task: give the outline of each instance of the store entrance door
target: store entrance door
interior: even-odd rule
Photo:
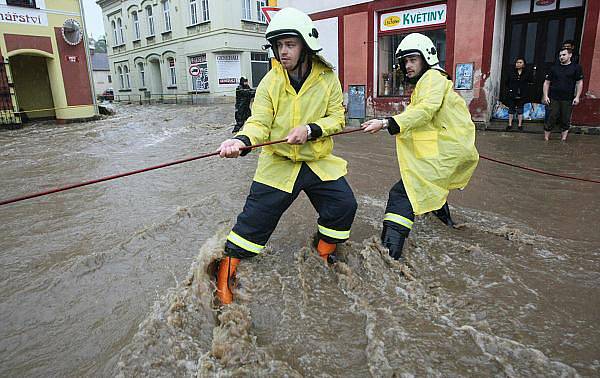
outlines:
[[[528,92],[528,96],[533,106],[525,107],[531,114],[524,114],[526,119],[543,119],[543,109],[536,109],[536,105],[541,102],[545,74],[558,59],[558,51],[563,41],[571,39],[576,43],[575,54],[579,54],[584,14],[584,0],[513,0],[509,3],[508,10],[502,69],[501,93],[500,98],[505,103],[507,93],[506,81],[514,67],[515,60],[519,57],[524,57],[533,79]]]

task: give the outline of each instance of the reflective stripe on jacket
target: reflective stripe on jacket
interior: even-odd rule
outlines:
[[[277,61],[273,61],[273,67],[262,80],[257,89],[252,109],[252,116],[247,120],[243,129],[238,135],[245,135],[255,144],[284,139],[294,127],[314,123],[321,127],[323,133],[321,138],[301,145],[292,145],[283,143],[262,147],[254,180],[269,186],[291,193],[302,163],[305,162],[316,175],[323,181],[335,180],[347,174],[347,164],[345,160],[332,155],[333,141],[328,135],[341,131],[345,124],[342,89],[337,75],[317,57],[313,57],[311,71],[298,94],[290,84],[286,70]]]
[[[475,145],[475,128],[464,99],[453,90],[453,84],[440,70],[428,69],[419,80],[411,96],[411,101],[404,112],[393,117],[401,130],[396,136],[397,153],[402,179],[415,214],[421,214],[441,208],[446,201],[450,189],[464,188],[468,183],[477,165],[479,158]]]

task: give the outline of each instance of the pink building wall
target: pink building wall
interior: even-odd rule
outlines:
[[[367,85],[367,53],[368,43],[367,45],[368,15],[367,11],[344,16],[344,31],[343,35],[344,41],[344,59],[343,84],[344,92],[348,92],[348,85]]]

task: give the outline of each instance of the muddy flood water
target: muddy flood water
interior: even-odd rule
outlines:
[[[0,207],[0,376],[349,376],[353,377],[426,376],[571,377],[600,375],[600,185],[537,174],[481,160],[469,186],[463,192],[453,192],[448,200],[460,229],[449,229],[431,215],[418,217],[406,247],[407,267],[388,258],[378,242],[388,190],[399,177],[393,140],[386,132],[372,135],[357,133],[336,137],[335,153],[349,161],[349,181],[360,205],[349,242],[340,248],[341,262],[327,267],[310,247],[317,216],[306,196],[302,194],[281,220],[263,255],[239,264],[235,303],[221,310],[213,306],[212,262],[221,256],[224,239],[244,203],[256,165],[256,151],[241,159],[209,158]],[[117,115],[93,122],[63,125],[43,123],[0,133],[0,200],[214,151],[231,133],[233,104],[207,107],[174,105],[119,106]],[[599,180],[600,176],[600,137],[571,134],[568,143],[544,143],[540,134],[477,132],[477,144],[480,154],[540,169]]]

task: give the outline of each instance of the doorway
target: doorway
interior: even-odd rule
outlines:
[[[9,62],[17,100],[22,121],[25,122],[30,119],[41,119],[54,118],[55,114],[53,97],[48,73],[46,57],[30,55],[16,55],[9,58]]]
[[[545,75],[553,64],[558,60],[558,50],[564,40],[574,40],[576,45],[574,53],[579,54],[584,16],[584,0],[511,0],[507,9],[507,20],[502,67],[501,90],[501,100],[505,102],[507,94],[506,81],[514,67],[515,60],[519,57],[524,57],[533,82],[529,85],[528,96],[532,104],[532,109],[541,102]],[[536,112],[537,116],[529,119],[539,119],[540,113],[543,120],[543,112]]]

